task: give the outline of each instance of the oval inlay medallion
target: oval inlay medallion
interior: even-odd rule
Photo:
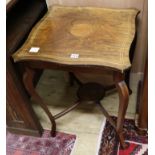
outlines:
[[[75,36],[80,37],[85,37],[91,34],[93,31],[92,25],[85,23],[78,23],[77,25],[77,23],[73,25],[70,30],[70,33]]]

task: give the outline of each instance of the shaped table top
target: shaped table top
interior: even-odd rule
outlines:
[[[23,45],[13,56],[14,62],[21,61],[36,60],[48,62],[52,62],[60,64],[75,65],[89,65],[109,67],[113,69],[119,70],[123,72],[124,70],[128,69],[131,65],[129,58],[129,52],[131,44],[134,38],[135,32],[135,20],[138,10],[134,9],[109,9],[105,8],[85,7],[74,7],[54,6],[49,9],[48,13],[33,27],[33,28],[27,39]]]

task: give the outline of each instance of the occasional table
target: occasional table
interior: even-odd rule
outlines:
[[[104,70],[109,70],[113,72],[113,78],[119,94],[119,106],[117,123],[115,123],[104,109],[102,109],[104,114],[116,130],[122,147],[126,147],[123,136],[123,124],[128,104],[129,96],[128,88],[124,80],[124,74],[131,66],[129,58],[129,53],[130,47],[135,35],[135,20],[139,10],[133,9],[110,9],[106,8],[84,7],[76,7],[54,6],[49,9],[47,14],[34,26],[27,39],[23,45],[13,56],[14,61],[25,65],[25,72],[23,76],[23,80],[25,87],[28,92],[44,110],[50,119],[52,126],[51,135],[55,136],[56,126],[55,119],[57,119],[76,107],[79,103],[79,100],[73,105],[62,112],[54,116],[51,114],[43,100],[35,90],[33,83],[34,72],[38,69],[58,69],[72,72],[77,71],[83,72],[88,71],[92,73],[97,71],[101,72]],[[97,84],[97,88],[103,91]]]

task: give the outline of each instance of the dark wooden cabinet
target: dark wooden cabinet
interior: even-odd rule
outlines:
[[[32,106],[29,102],[29,97],[26,92],[23,86],[22,79],[23,68],[19,65],[15,65],[15,64],[12,59],[12,54],[23,44],[32,28],[41,17],[46,13],[47,9],[46,1],[44,0],[14,0],[9,3],[8,3],[6,11],[7,16],[6,25],[6,117],[7,129],[8,131],[23,134],[33,135],[37,136],[41,135],[43,130],[41,125],[36,115],[33,110]],[[37,77],[39,77],[40,73],[39,74],[38,72]]]
[[[7,92],[6,99],[6,114],[7,126],[7,130],[13,132],[22,134],[26,134],[38,136],[41,135],[43,129],[32,108],[28,100],[28,97],[24,91],[20,82],[20,81],[14,71],[13,66],[12,66],[8,64],[7,67],[7,72],[6,74],[7,78],[6,80],[7,84],[6,88]]]
[[[139,110],[139,114],[138,127],[142,129],[147,129],[148,127],[148,66],[146,61],[144,76],[144,79],[142,87],[142,90],[140,98]]]
[[[137,108],[136,112],[138,117],[136,117],[137,130],[139,134],[145,135],[148,132],[146,132],[148,128],[148,60],[146,60],[144,74],[144,79],[141,81],[139,81],[138,89],[137,98]]]

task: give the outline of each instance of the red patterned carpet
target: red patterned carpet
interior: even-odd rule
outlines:
[[[42,136],[43,137],[36,137],[20,135],[12,134],[11,133],[7,133],[6,142],[6,155],[70,155],[71,152],[73,148],[76,138],[76,137],[77,136],[64,133],[62,133],[58,132],[56,136],[54,138],[50,136],[50,131],[46,130],[45,130]]]
[[[118,139],[116,135],[116,133],[112,126],[107,121],[104,130],[102,134],[102,138],[99,151],[99,155],[148,155],[148,136],[141,136],[137,134],[135,125],[134,120],[132,120],[126,119],[124,125],[124,132],[126,143],[128,143],[128,148],[124,150],[121,149],[119,143]],[[116,122],[116,117],[114,117],[114,118]]]

